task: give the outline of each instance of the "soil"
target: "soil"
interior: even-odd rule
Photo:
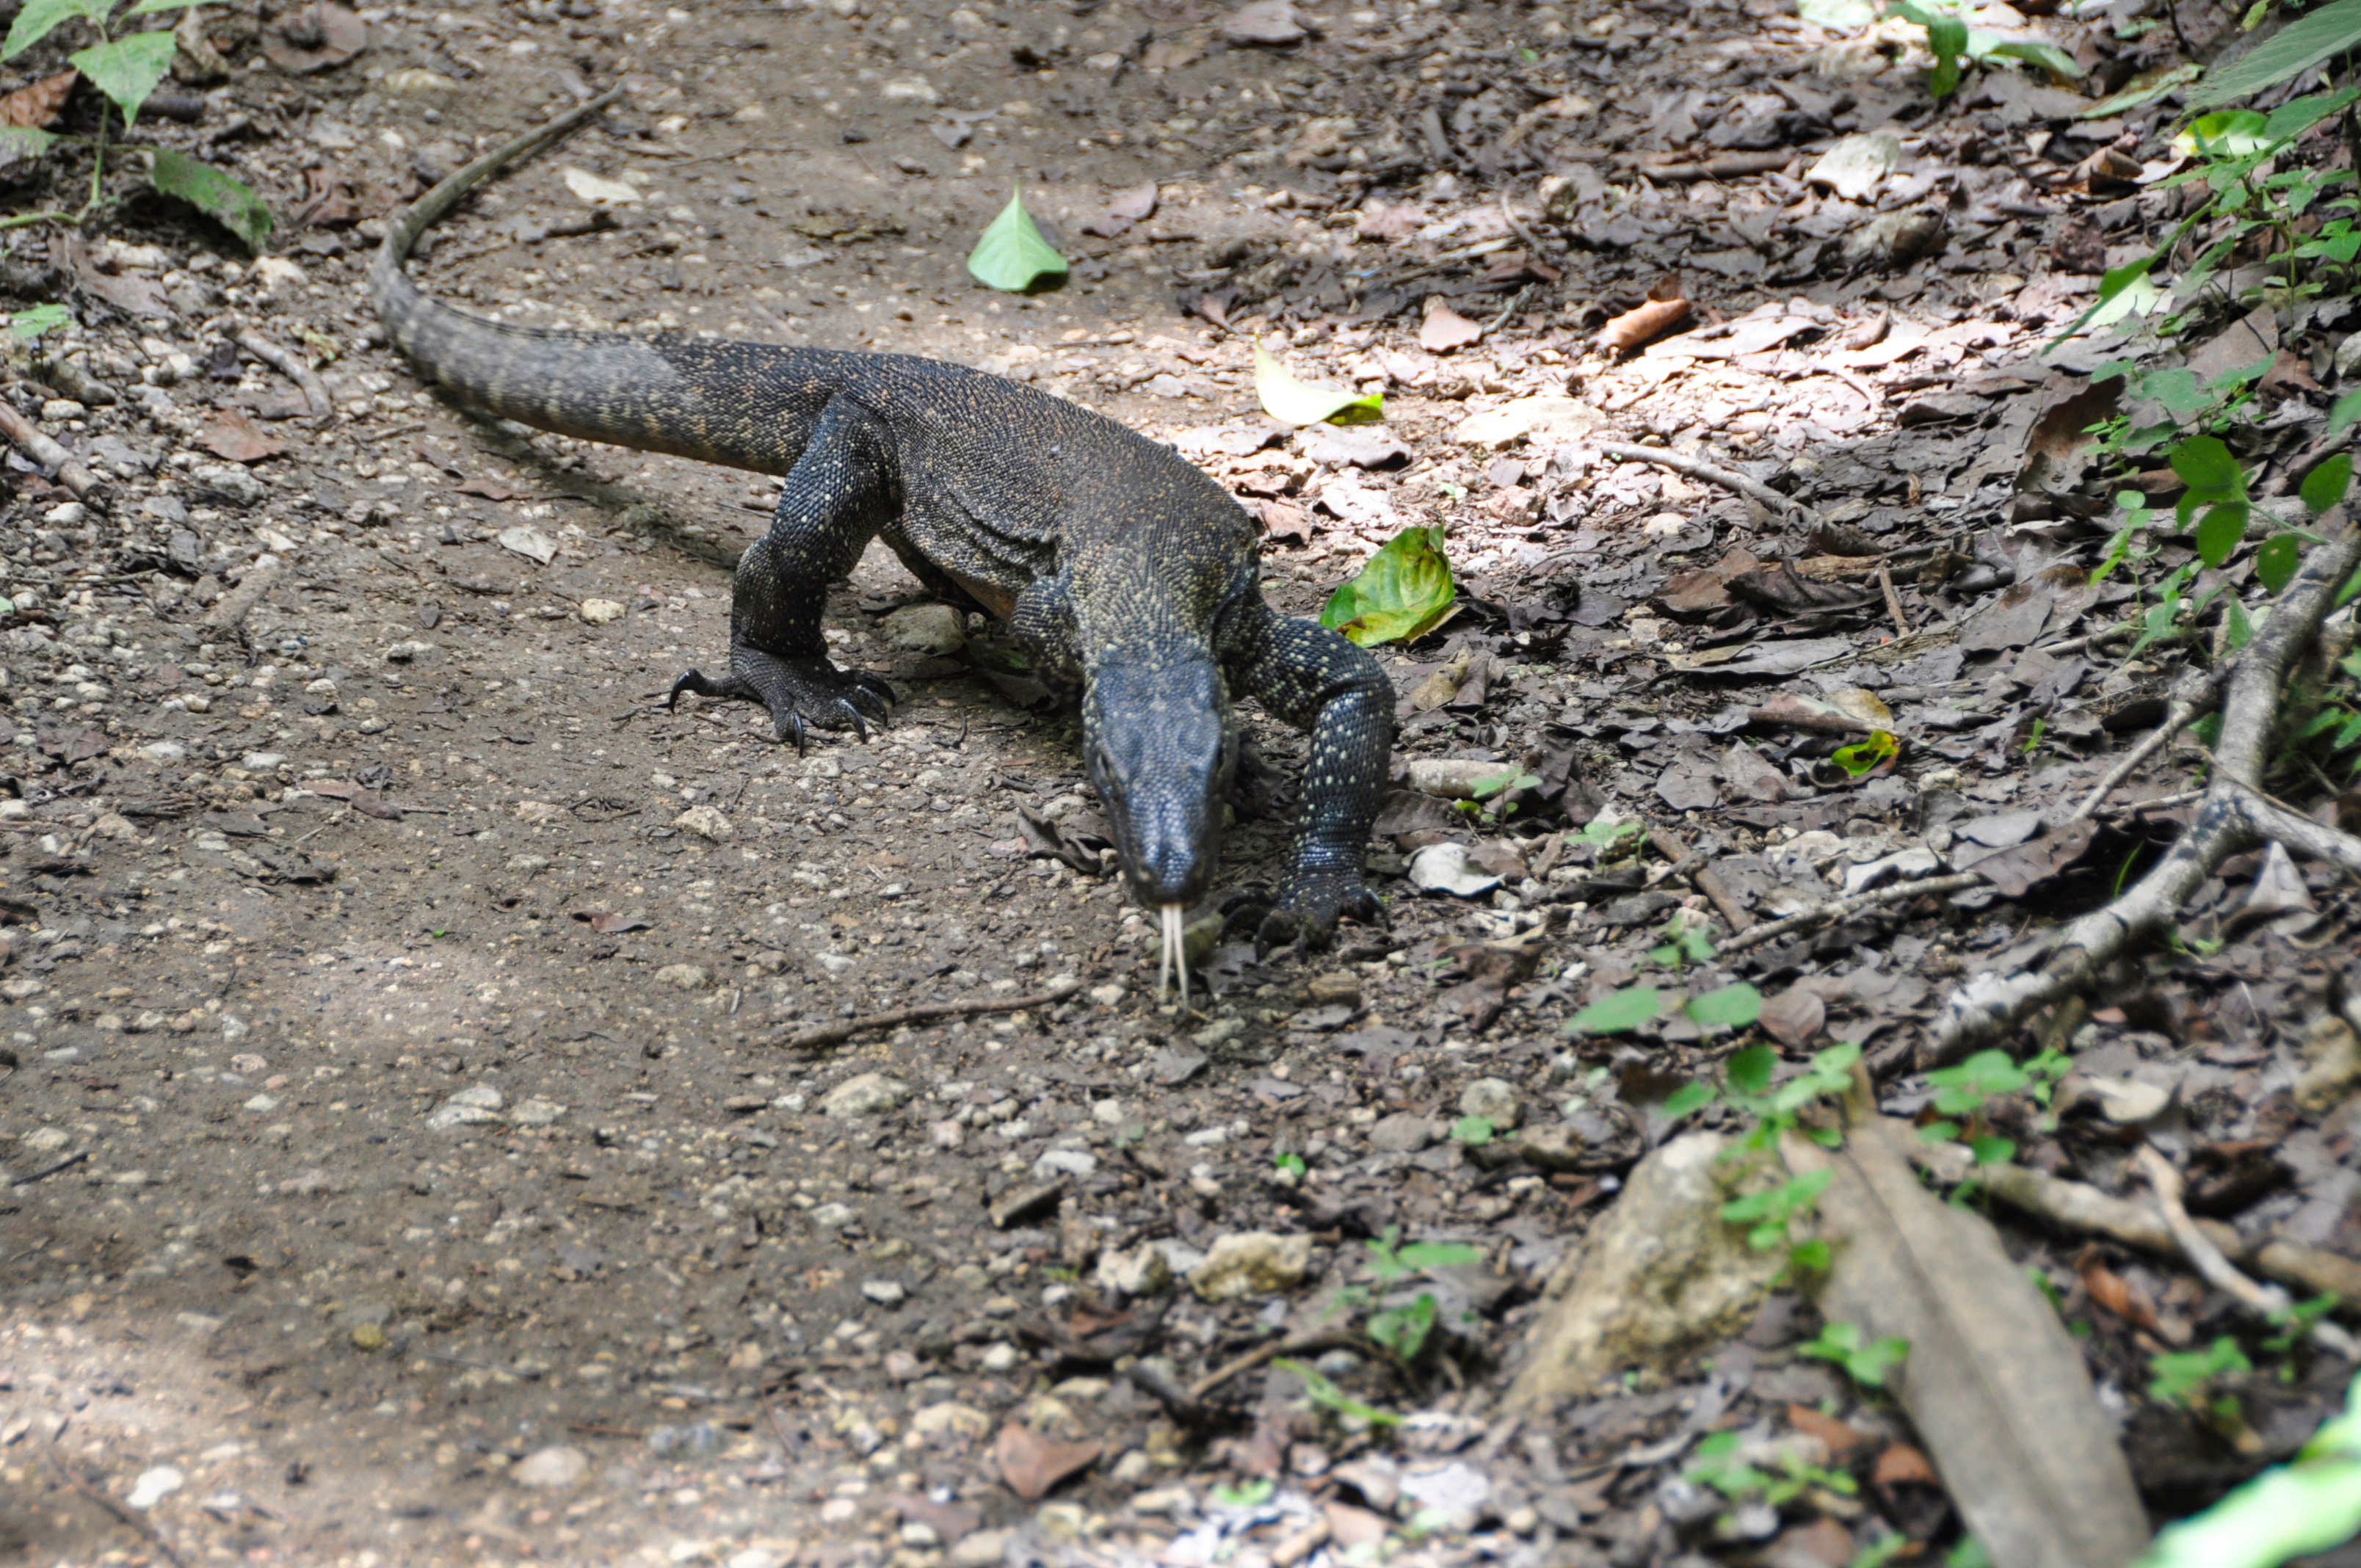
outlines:
[[[1730,1351],[1543,1431],[1496,1420],[1541,1284],[1664,1120],[1633,1110],[1702,1061],[1695,1025],[1667,1025],[1657,1058],[1559,1033],[1570,1010],[1645,968],[1653,925],[1713,902],[1653,875],[1586,883],[1593,849],[1558,835],[1609,801],[1730,857],[1812,834],[1885,848],[1971,804],[2005,811],[2032,772],[2021,707],[1932,736],[1912,775],[1838,792],[1816,740],[1751,807],[1710,781],[1731,687],[1656,687],[1651,649],[1697,630],[1657,599],[1667,580],[1803,534],[1753,500],[1563,445],[1455,440],[1461,419],[1520,396],[1576,397],[1587,434],[1713,446],[1889,543],[2005,499],[2048,371],[2022,358],[2096,287],[2047,252],[2092,192],[2053,193],[2077,158],[1971,157],[2010,100],[1936,126],[1898,50],[1844,78],[1762,68],[1829,40],[1769,8],[1616,12],[1566,5],[1302,7],[1296,41],[1239,41],[1210,4],[697,5],[528,3],[369,10],[367,50],[311,75],[265,62],[288,18],[232,5],[201,14],[236,70],[194,121],[156,129],[263,190],[284,225],[265,262],[128,178],[96,261],[18,233],[13,276],[74,298],[84,367],[125,391],[115,406],[33,410],[114,488],[104,521],[20,467],[8,519],[13,787],[0,827],[8,1058],[0,1099],[0,1558],[11,1562],[725,1562],[1340,1561],[1355,1531],[1411,1522],[1405,1561],[1670,1562],[1701,1540],[1672,1447],[1618,1484],[1617,1457],[1718,1412],[1828,1407],[1885,1445],[1907,1428],[1792,1348],[1812,1319],[1784,1293]],[[878,547],[829,599],[833,651],[902,694],[890,727],[783,749],[749,706],[664,700],[675,674],[725,660],[731,554],[764,528],[776,482],[486,423],[419,385],[372,323],[363,276],[386,213],[477,151],[616,80],[624,104],[446,221],[419,274],[441,298],[532,324],[660,327],[955,359],[1037,382],[1180,444],[1260,512],[1272,601],[1305,616],[1405,522],[1448,520],[1465,598],[1454,623],[1386,659],[1405,696],[1402,756],[1539,768],[1506,822],[1428,800],[1377,847],[1392,921],[1310,957],[1215,944],[1191,1009],[1157,996],[1155,932],[1105,873],[1070,717],[1044,705],[979,619],[963,654],[911,634],[919,586]],[[1883,202],[1948,201],[1955,238],[1880,269],[1827,265],[1801,164],[1606,209],[1588,191],[1657,149],[1805,146],[1885,124],[1929,160]],[[1789,946],[1756,974],[1850,976],[1826,997],[1874,1046],[2003,950],[2025,916],[2006,902]],[[1481,1497],[1403,1502],[1257,1367],[1191,1401],[1168,1396],[1280,1334],[1357,1398],[1418,1412],[1394,1449]],[[1474,1249],[1432,1354],[1399,1376],[1335,1313],[1391,1233]],[[1698,322],[1785,320],[1853,362],[1798,376],[1777,334],[1678,362],[1596,355],[1589,335],[1682,264]],[[1308,378],[1384,386],[1389,443],[1264,422],[1247,351],[1258,333]],[[1311,1253],[1241,1299],[1106,1286],[1166,1245],[1182,1266],[1231,1237],[1310,1237]],[[1063,290],[1017,298],[975,286],[965,252],[1015,186],[1074,268]],[[1224,885],[1272,875],[1302,744],[1253,714],[1276,788],[1241,795]],[[2254,1466],[2152,1409],[2141,1474],[2195,1505]],[[2331,961],[2274,949],[2239,1034],[2290,1042]],[[2349,1240],[2347,1142],[2311,1124],[2317,1160],[2273,1211]],[[800,1051],[796,1031],[918,1003],[1051,998]],[[1595,1157],[1556,1170],[1503,1156],[1508,1128],[1569,1102]],[[1407,856],[1456,839],[1499,881],[1467,901],[1418,894]],[[1905,666],[1878,683],[1898,709],[2030,660],[2040,617],[1991,670]],[[334,413],[230,342],[241,325],[317,361]],[[1878,1506],[1922,1541],[1955,1533],[1938,1487],[1897,1483]],[[2256,1134],[2234,1039],[2225,1048],[2216,1137]],[[1430,298],[1488,331],[1480,348],[1422,349]],[[2202,1292],[2126,1264],[2186,1336]],[[2287,1395],[2283,1453],[2326,1407],[2325,1372]],[[2156,1021],[2135,1009],[2092,1025],[2132,1058]],[[2051,884],[2066,904],[2103,897],[2114,863]],[[2015,1237],[2071,1288],[2073,1246]],[[1913,620],[1958,605],[1905,579]],[[632,188],[593,206],[568,170]],[[1152,181],[1151,215],[1108,215]]]

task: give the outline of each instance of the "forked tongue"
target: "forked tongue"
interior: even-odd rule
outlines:
[[[1188,984],[1184,935],[1185,906],[1178,903],[1159,905],[1161,946],[1159,988],[1159,1002],[1166,993],[1169,981],[1177,976],[1180,1004],[1185,1011],[1188,1002]]]

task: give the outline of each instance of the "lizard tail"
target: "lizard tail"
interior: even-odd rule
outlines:
[[[686,337],[525,327],[464,313],[430,298],[403,269],[421,235],[467,196],[517,161],[559,140],[614,102],[622,89],[613,88],[495,148],[442,181],[397,217],[377,252],[370,272],[371,300],[393,343],[427,375],[473,407],[558,433],[779,475],[790,470],[829,390],[830,356],[819,351]]]

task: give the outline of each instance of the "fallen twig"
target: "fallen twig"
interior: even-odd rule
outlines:
[[[323,379],[302,358],[269,342],[251,328],[241,328],[235,339],[238,345],[295,381],[303,392],[314,416],[325,417],[334,413],[334,402]]]
[[[1651,844],[1675,862],[1672,875],[1686,876],[1730,924],[1732,933],[1745,931],[1752,923],[1752,916],[1710,865],[1700,864],[1678,835],[1664,828],[1653,828],[1648,835]]]
[[[278,555],[266,553],[247,569],[238,585],[215,602],[200,622],[204,630],[214,632],[237,630],[275,583],[282,564]]]
[[[2183,1206],[2181,1177],[2168,1159],[2152,1146],[2142,1146],[2135,1162],[2155,1194],[2164,1223],[2180,1254],[2193,1270],[2209,1284],[2229,1295],[2266,1323],[2287,1324],[2294,1303],[2288,1292],[2277,1286],[2260,1284],[2240,1272],[2194,1222]],[[2312,1326],[2313,1337],[2350,1362],[2361,1362],[2361,1349],[2341,1327],[2324,1321]]]
[[[2333,543],[2312,550],[2252,641],[2235,658],[2224,680],[2223,723],[2209,786],[2181,836],[2139,882],[2110,904],[2070,923],[2039,970],[1980,975],[1952,992],[1918,1047],[1916,1063],[1923,1069],[1948,1065],[2014,1027],[2030,1014],[2085,987],[2147,935],[2167,924],[2228,857],[2261,839],[2273,839],[2361,868],[2361,843],[2275,806],[2261,791],[2260,779],[2267,748],[2290,671],[2334,605],[2336,593],[2361,563],[2361,528],[2348,527]]]
[[[1334,1349],[1360,1350],[1362,1343],[1346,1334],[1320,1332],[1265,1343],[1199,1378],[1186,1389],[1191,1400],[1200,1401],[1229,1380],[1280,1356],[1312,1354]]]
[[[185,1561],[148,1520],[89,1483],[60,1455],[52,1440],[44,1445],[44,1453],[51,1464],[74,1490],[99,1507],[123,1525],[143,1537],[175,1568],[187,1568]]]
[[[104,510],[107,505],[106,486],[93,476],[82,462],[41,431],[12,405],[0,399],[0,433],[22,451],[44,474],[50,474],[80,500]]]
[[[1822,521],[1815,510],[1742,473],[1663,449],[1611,442],[1598,444],[1596,450],[1618,459],[1650,463],[1756,499],[1775,512],[1789,512],[1816,523]]]
[[[1073,995],[1081,988],[1078,983],[1025,996],[964,999],[957,1002],[918,1004],[807,1028],[778,1043],[785,1048],[808,1050],[842,1042],[862,1033],[941,1019],[1008,1012],[1054,1004]]]
[[[70,1169],[86,1161],[89,1157],[88,1150],[82,1150],[72,1154],[40,1170],[16,1180],[12,1185],[18,1189],[28,1187]]]
[[[1903,607],[1887,565],[1883,559],[1877,565],[1876,576],[1890,616],[1901,634],[1908,636],[1914,630]]]
[[[2094,814],[2109,794],[2198,718],[2219,692],[2223,673],[2218,669],[2184,676],[2173,695],[2165,718],[2115,762],[2069,817],[2069,821],[2083,819]]]
[[[1956,874],[1903,882],[1832,900],[1770,922],[1755,925],[1716,945],[1719,954],[1726,955],[1754,948],[1810,927],[1840,919],[1867,909],[1911,900],[1920,896],[1941,895],[1985,884],[1985,877],[1971,872]]]

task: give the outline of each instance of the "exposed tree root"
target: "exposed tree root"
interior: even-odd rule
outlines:
[[[1984,884],[1986,879],[1972,871],[1951,875],[1896,883],[1821,904],[1772,921],[1752,925],[1716,946],[1722,956],[1742,951],[1816,926],[1842,919],[1861,911],[1929,895],[1941,895]]]
[[[2143,1146],[2136,1157],[2138,1168],[2155,1193],[2164,1223],[2183,1258],[2203,1280],[2234,1298],[2257,1319],[2269,1323],[2284,1323],[2294,1303],[2290,1296],[2278,1286],[2260,1284],[2240,1272],[2196,1223],[2183,1206],[2181,1177],[2168,1159],[2153,1146]],[[2361,1351],[2340,1327],[2325,1323],[2315,1326],[2315,1337],[2349,1361],[2361,1361]]]
[[[2040,970],[1978,976],[1951,993],[1919,1047],[1916,1064],[1922,1069],[1943,1066],[2006,1034],[2034,1012],[2083,988],[2145,938],[2169,923],[2229,856],[2265,839],[2361,870],[2361,841],[2287,811],[2263,794],[2260,784],[2266,751],[2291,670],[2317,636],[2341,587],[2361,563],[2361,528],[2348,528],[2333,544],[2313,550],[2254,639],[2231,664],[2222,685],[2223,723],[2209,784],[2182,836],[2141,881],[2112,903],[2070,923]]]
[[[1741,473],[1713,464],[1663,449],[1613,442],[1598,443],[1595,449],[1618,460],[1647,462],[1755,499],[1776,514],[1792,513],[1815,523],[1821,521],[1817,512],[1802,502]]]

